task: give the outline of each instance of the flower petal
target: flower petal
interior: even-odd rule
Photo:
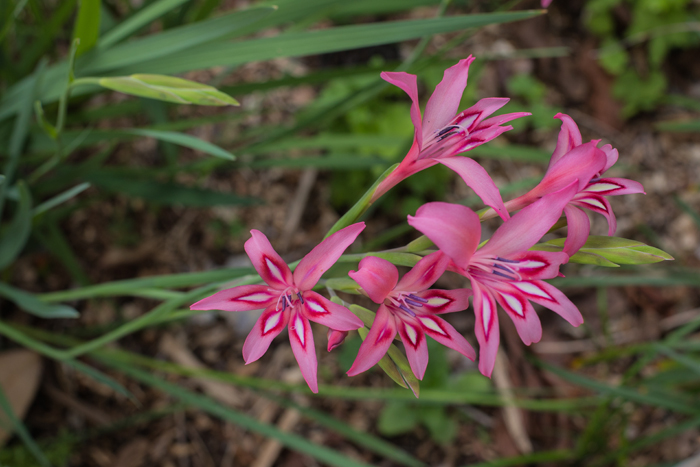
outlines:
[[[427,301],[421,308],[421,312],[436,314],[441,314],[466,310],[469,305],[469,297],[473,294],[471,289],[464,288],[450,290],[430,289],[414,294]]]
[[[568,262],[569,257],[565,253],[559,252],[533,251],[525,251],[508,257],[520,263],[508,264],[508,266],[517,271],[523,280],[530,280],[549,279],[557,277],[559,272],[559,266]]]
[[[484,168],[471,158],[461,157],[451,157],[437,160],[457,173],[464,181],[482,200],[485,204],[493,208],[505,221],[510,217],[501,197],[500,192],[493,181]]]
[[[523,293],[506,282],[501,282],[496,288],[496,299],[512,320],[521,339],[525,345],[529,345],[540,340],[542,336],[542,329],[541,324],[536,312]]]
[[[426,106],[423,123],[423,139],[427,140],[444,127],[454,118],[457,113],[461,99],[467,84],[469,65],[475,60],[471,55],[468,58],[461,60],[455,65],[445,70],[442,81],[437,85]]]
[[[479,367],[480,372],[485,376],[490,377],[494,367],[500,340],[496,302],[486,287],[482,286],[476,281],[471,281],[474,294],[474,311],[476,319],[475,328],[475,333],[480,346]]]
[[[420,231],[436,244],[457,266],[466,269],[472,256],[476,250],[480,239],[481,231],[481,225],[478,215],[465,206],[441,202],[431,202],[420,207],[417,211],[416,216],[408,216],[408,224]]]
[[[385,305],[381,305],[378,310],[371,328],[367,336],[361,345],[356,358],[351,367],[347,373],[350,376],[354,376],[367,370],[374,366],[385,355],[392,343],[397,332],[395,320],[393,315]]]
[[[599,173],[604,167],[606,160],[605,153],[596,147],[597,141],[591,141],[591,142],[578,146],[565,154],[553,164],[551,163],[543,179],[532,191],[540,196],[557,191],[570,184],[575,180],[578,180],[578,191],[584,190],[589,181]]]
[[[409,364],[413,373],[417,379],[422,380],[424,376],[427,366],[429,357],[426,339],[420,322],[415,318],[406,315],[400,319],[396,319],[396,324],[404,346]]]
[[[301,291],[309,290],[314,287],[323,274],[334,264],[343,253],[355,240],[365,227],[365,222],[358,222],[342,229],[325,239],[303,258],[298,265],[294,272],[294,282]]]
[[[293,285],[292,275],[290,269],[273,248],[265,235],[261,232],[257,230],[251,230],[252,237],[246,241],[244,246],[245,250],[252,262],[254,267],[263,280],[268,284],[276,289],[283,290]]]
[[[576,327],[583,323],[583,318],[575,305],[560,291],[553,286],[543,281],[533,281],[511,282],[510,284],[524,294],[528,299],[545,307],[555,312],[561,316],[571,324]]]
[[[272,341],[284,328],[287,324],[289,317],[289,308],[276,310],[274,305],[266,309],[259,318],[248,335],[243,346],[243,356],[246,364],[252,363],[260,358],[267,350]]]
[[[280,295],[280,291],[264,285],[244,285],[220,291],[212,295],[201,300],[190,306],[190,310],[213,310],[236,311],[247,311],[267,308],[268,306],[275,305]]]
[[[380,75],[382,79],[398,87],[407,93],[412,101],[410,113],[415,130],[415,140],[419,149],[422,147],[423,132],[422,125],[417,86],[417,76],[403,72],[382,72]]]
[[[393,264],[386,260],[378,257],[369,256],[364,258],[360,261],[358,271],[350,271],[348,275],[357,282],[371,300],[378,304],[382,304],[392,290],[396,287],[399,275],[398,270]]]
[[[363,326],[363,322],[349,310],[345,307],[329,300],[315,292],[311,291],[307,291],[303,293],[304,303],[301,307],[302,312],[305,317],[310,320],[332,329],[339,331],[347,331],[359,329]]]
[[[489,125],[481,126],[484,119],[492,114],[508,103],[510,99],[508,98],[485,98],[480,100],[475,104],[462,112],[454,119],[455,123],[466,129],[469,134],[478,128],[482,128]]]
[[[571,117],[562,113],[558,113],[553,117],[556,119],[560,119],[562,123],[556,147],[550,160],[549,169],[555,164],[567,153],[576,147],[582,145],[582,139],[580,131],[578,127]]]
[[[582,192],[582,193],[577,194],[572,203],[577,206],[586,208],[599,213],[606,217],[609,228],[608,235],[610,236],[614,235],[617,227],[616,218],[609,202],[605,197]]]
[[[348,334],[348,331],[340,331],[329,329],[327,333],[327,337],[328,343],[327,348],[328,352],[332,351],[335,348],[341,345],[344,341]]]
[[[318,393],[317,372],[317,360],[312,330],[310,324],[298,309],[294,309],[293,313],[291,314],[288,329],[291,347],[304,378],[312,392]]]
[[[601,173],[604,173],[615,164],[618,159],[619,155],[618,150],[613,148],[609,143],[599,148],[605,153],[607,161]]]
[[[476,354],[473,348],[462,335],[457,332],[451,325],[444,320],[436,316],[418,314],[416,317],[419,321],[425,333],[441,344],[455,350],[473,361],[475,360]]]
[[[484,120],[475,127],[473,131],[480,131],[485,129],[502,125],[504,123],[511,121],[515,119],[532,115],[530,112],[518,112],[512,113],[504,114]]]
[[[426,290],[436,282],[442,275],[445,271],[450,260],[446,255],[439,251],[430,254],[421,259],[409,272],[404,275],[397,285],[393,288],[398,291],[416,292]]]
[[[479,256],[494,256],[507,257],[529,249],[554,225],[561,215],[563,209],[576,193],[577,189],[577,182],[573,181],[569,186],[557,192],[545,196],[524,208],[499,227],[488,242],[475,254]]]
[[[573,256],[587,241],[590,231],[590,221],[586,212],[572,205],[567,205],[564,210],[568,225],[566,238],[563,250],[569,257]]]
[[[590,183],[585,187],[584,191],[588,193],[594,193],[599,195],[606,196],[641,193],[646,194],[642,185],[638,182],[632,180],[620,178],[602,178]]]

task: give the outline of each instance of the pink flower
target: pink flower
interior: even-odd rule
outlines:
[[[520,209],[547,194],[552,193],[569,184],[574,180],[578,180],[578,191],[564,210],[568,225],[568,233],[563,252],[571,256],[584,245],[590,232],[590,222],[586,213],[578,208],[586,208],[605,216],[609,226],[608,235],[614,235],[617,224],[611,205],[605,197],[625,194],[644,193],[642,185],[635,181],[619,178],[602,178],[602,175],[618,160],[618,151],[608,144],[597,149],[598,139],[582,145],[582,137],[576,123],[567,115],[559,113],[554,117],[563,120],[556,148],[552,156],[546,173],[541,182],[532,190],[524,195],[506,203],[506,207],[510,210]]]
[[[484,119],[509,102],[508,98],[490,98],[482,99],[473,106],[457,114],[459,104],[467,82],[469,66],[475,59],[472,56],[445,70],[443,78],[428,101],[423,120],[420,112],[416,80],[416,76],[403,72],[384,72],[380,75],[384,80],[404,90],[412,100],[411,116],[415,129],[415,133],[413,145],[400,165],[384,180],[379,184],[372,198],[372,203],[394,186],[409,176],[438,163],[445,165],[459,174],[462,178],[486,204],[492,207],[505,219],[509,217],[498,190],[487,172],[473,159],[466,157],[454,157],[459,154],[470,150],[495,138],[513,127],[499,125],[520,117],[531,114],[522,112],[507,114],[491,118]]]
[[[373,366],[385,355],[398,332],[404,345],[412,372],[418,379],[422,380],[428,363],[428,351],[425,333],[444,345],[453,349],[474,361],[475,352],[468,342],[450,325],[436,315],[466,309],[471,292],[467,289],[443,290],[428,289],[444,272],[450,259],[439,252],[435,252],[423,258],[398,282],[398,269],[390,262],[380,258],[368,256],[360,261],[358,272],[352,271],[348,274],[358,283],[369,298],[380,305],[370,331],[361,346],[355,361],[347,374],[353,376],[365,371]]]
[[[252,237],[245,243],[245,249],[256,270],[267,285],[244,285],[221,291],[194,304],[190,308],[194,310],[207,310],[244,311],[260,309],[264,311],[249,334],[243,346],[243,354],[246,364],[256,361],[266,352],[273,339],[289,324],[289,336],[292,349],[305,380],[314,393],[318,392],[317,375],[317,361],[312,331],[308,320],[316,322],[337,331],[355,330],[363,326],[363,322],[346,308],[330,301],[312,290],[320,278],[338,259],[364,228],[365,224],[361,222],[348,226],[325,239],[301,260],[293,274],[287,265],[272,247],[266,236],[257,230],[251,230]]]
[[[548,8],[548,7],[552,2],[554,0],[542,0],[541,3],[541,7],[544,8]]]
[[[514,323],[521,338],[526,345],[540,340],[542,331],[539,319],[530,302],[538,303],[556,312],[574,326],[580,325],[583,320],[577,308],[559,290],[542,280],[557,277],[559,265],[566,262],[568,257],[565,253],[528,251],[560,217],[564,207],[576,192],[577,184],[573,183],[560,191],[544,197],[525,208],[499,227],[486,244],[479,249],[481,229],[479,216],[466,206],[437,202],[429,203],[419,208],[415,217],[408,216],[408,223],[429,237],[452,261],[449,269],[469,278],[474,294],[473,305],[476,318],[476,334],[480,347],[479,369],[485,376],[491,376],[499,343],[498,321],[496,303],[500,304]]]

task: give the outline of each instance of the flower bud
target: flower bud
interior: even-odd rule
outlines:
[[[340,331],[329,329],[327,333],[328,342],[328,346],[327,348],[329,352],[335,348],[342,344],[348,334],[348,331]]]

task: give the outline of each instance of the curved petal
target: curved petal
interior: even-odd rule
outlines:
[[[539,341],[542,336],[542,327],[538,316],[534,309],[525,296],[519,290],[507,283],[503,282],[496,286],[496,299],[512,320],[521,339],[526,346]]]
[[[557,163],[564,155],[576,147],[582,145],[582,137],[577,125],[570,116],[562,113],[558,113],[553,117],[562,121],[561,129],[558,138],[557,144],[550,160],[549,168],[551,169],[553,165]]]
[[[382,304],[391,291],[396,287],[399,275],[398,270],[395,265],[384,259],[371,256],[364,258],[360,261],[358,271],[350,271],[348,275],[357,282],[371,300],[378,304]]]
[[[609,143],[599,148],[605,153],[607,161],[601,173],[604,173],[615,164],[618,159],[619,155],[618,150],[613,148]]]
[[[513,260],[519,261],[519,263],[509,264],[507,265],[516,271],[520,276],[521,280],[530,280],[549,279],[557,277],[559,272],[559,266],[568,262],[569,256],[561,252],[531,251],[525,251],[525,252],[508,257]]]
[[[329,329],[327,333],[327,338],[328,342],[327,349],[329,353],[335,348],[341,345],[344,341],[348,334],[348,331],[340,331]]]
[[[457,140],[457,144],[451,146],[441,154],[435,156],[435,160],[445,159],[448,157],[452,157],[471,150],[494,139],[507,131],[512,130],[512,126],[509,125],[505,126],[492,126],[477,130],[463,138]]]
[[[300,311],[295,308],[290,317],[289,326],[289,335],[291,347],[304,378],[312,392],[318,393],[317,372],[317,360],[313,335],[310,324],[304,317]]]
[[[485,98],[480,100],[475,104],[462,112],[454,119],[455,123],[466,129],[469,134],[476,129],[492,125],[482,125],[483,120],[492,114],[508,103],[510,99],[508,98],[494,98]]]
[[[569,257],[573,256],[587,241],[590,231],[590,222],[587,213],[576,207],[568,204],[564,209],[564,213],[566,217],[568,226],[567,231],[567,235],[563,250]]]
[[[417,76],[403,72],[381,72],[380,77],[391,84],[397,86],[408,94],[412,101],[410,113],[415,130],[415,142],[417,142],[418,148],[422,148],[423,132],[417,86]]]
[[[472,256],[476,250],[480,239],[481,231],[481,225],[478,215],[465,206],[441,202],[431,202],[420,207],[417,211],[416,216],[408,216],[408,223],[424,234],[459,267],[466,269]]]
[[[504,114],[484,120],[472,131],[478,131],[486,129],[492,127],[499,126],[515,119],[533,115],[529,112],[518,112],[512,113]]]
[[[524,281],[520,282],[511,282],[510,284],[523,294],[527,299],[539,304],[555,312],[561,316],[571,324],[576,327],[583,323],[583,317],[575,305],[560,291],[553,286],[543,281]]]
[[[444,320],[436,316],[418,314],[416,317],[419,321],[425,333],[441,344],[455,350],[473,361],[475,360],[476,354],[473,348],[462,335],[457,332],[451,325]]]
[[[524,208],[499,227],[488,242],[475,254],[479,256],[494,256],[507,257],[527,250],[540,240],[557,221],[560,217],[564,208],[576,193],[578,184],[574,180],[569,186],[557,192],[545,196]]]
[[[642,185],[638,182],[632,180],[620,178],[602,178],[590,183],[585,187],[584,192],[593,193],[604,196],[642,193],[646,194]]]
[[[482,200],[485,204],[491,207],[498,213],[500,217],[506,220],[510,217],[501,197],[500,192],[493,181],[484,168],[471,158],[465,157],[451,157],[436,160],[456,172],[464,181]]]
[[[419,380],[423,379],[427,366],[429,357],[427,343],[421,324],[417,319],[409,316],[402,316],[402,318],[396,320],[397,328],[405,349],[407,358],[412,371]]]
[[[189,307],[192,310],[213,310],[236,311],[247,311],[267,308],[268,306],[275,305],[280,295],[280,291],[263,285],[244,285],[220,291],[195,303]]]
[[[356,358],[351,367],[347,373],[350,376],[354,376],[367,370],[374,366],[385,355],[392,343],[397,332],[395,320],[393,315],[385,305],[381,305],[378,310],[371,328],[367,336],[361,345]]]
[[[615,233],[617,226],[616,218],[609,202],[606,198],[602,196],[589,194],[584,192],[577,195],[572,203],[580,207],[583,207],[599,213],[606,217],[609,228],[608,235],[611,236]]]
[[[482,286],[476,281],[472,280],[472,285],[474,293],[474,311],[476,319],[475,328],[475,333],[480,346],[479,367],[480,372],[485,376],[490,377],[493,370],[500,341],[498,320],[496,302],[487,288]]]
[[[565,154],[554,164],[550,165],[542,180],[532,191],[536,193],[540,196],[557,191],[570,184],[575,180],[578,180],[578,191],[584,190],[589,181],[599,173],[605,165],[606,160],[605,153],[596,147],[596,140],[591,142],[578,146]]]
[[[464,289],[441,290],[439,289],[431,289],[414,294],[427,301],[421,308],[421,312],[436,314],[441,314],[466,310],[469,305],[469,297],[473,294],[471,289],[462,288]]]
[[[263,280],[268,284],[276,289],[283,290],[293,285],[292,274],[287,265],[272,247],[266,236],[261,232],[257,230],[251,230],[251,238],[245,242],[244,247],[246,252],[251,260],[254,267]]]
[[[289,308],[276,310],[274,305],[266,309],[259,318],[248,335],[243,346],[243,356],[246,364],[252,363],[260,358],[267,350],[272,341],[284,328],[287,324],[289,317]]]
[[[365,222],[358,222],[342,229],[325,239],[303,258],[294,271],[294,282],[301,291],[309,290],[313,288],[321,277],[338,259],[342,255],[346,248],[352,244],[365,227]]]
[[[409,272],[404,275],[397,285],[393,288],[398,291],[417,292],[425,290],[434,284],[442,275],[445,271],[450,260],[446,255],[439,251],[430,254],[421,259]]]
[[[315,292],[311,291],[307,291],[303,293],[304,302],[301,306],[302,314],[308,319],[334,330],[341,331],[346,331],[355,330],[363,327],[363,323],[360,319],[344,306],[336,304]]]
[[[475,60],[471,55],[468,58],[461,60],[455,65],[445,70],[442,81],[437,85],[426,106],[423,122],[423,139],[430,139],[432,135],[440,130],[448,124],[454,118],[457,113],[461,99],[467,84],[469,65]]]

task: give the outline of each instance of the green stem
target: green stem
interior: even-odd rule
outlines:
[[[59,102],[59,107],[56,126],[55,126],[57,135],[60,137],[64,125],[67,109],[67,103],[74,80],[74,68],[75,58],[80,39],[77,38],[73,40],[69,54],[68,67],[68,72],[66,80],[66,85],[64,91],[60,97]]]

